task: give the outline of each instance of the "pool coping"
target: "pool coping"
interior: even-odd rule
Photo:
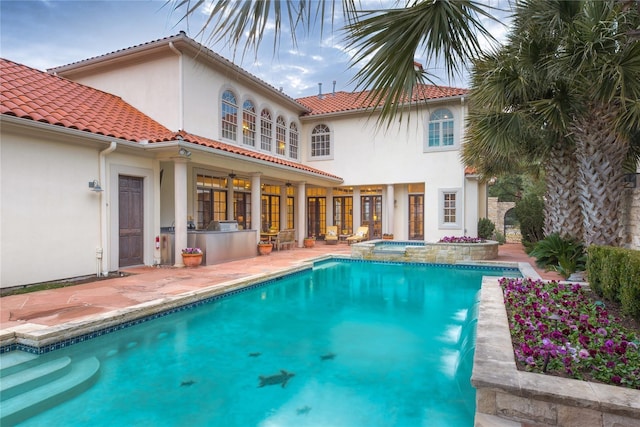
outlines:
[[[334,257],[327,255],[301,262],[298,266],[291,266],[265,273],[261,273],[224,282],[179,294],[93,315],[80,320],[67,322],[52,326],[27,323],[13,327],[0,330],[0,354],[18,349],[26,349],[33,353],[36,348],[40,354],[90,339],[105,334],[166,315],[183,307],[187,309],[199,303],[205,303],[210,299],[247,289],[254,285],[266,284],[273,280],[311,269],[314,264]],[[60,343],[55,349],[47,347]]]
[[[273,280],[311,269],[317,263],[333,260],[347,260],[351,262],[377,262],[351,258],[347,255],[337,255],[324,255],[302,261],[298,265],[284,267],[270,272],[256,274],[220,283],[179,294],[89,316],[79,320],[71,321],[52,326],[28,323],[0,330],[0,354],[16,350],[21,350],[36,354],[42,354],[148,321],[184,309],[189,309],[194,305],[207,303],[208,300],[246,289],[254,285],[265,284]],[[519,269],[522,275],[528,273],[538,275],[528,263],[520,263],[492,261],[467,261],[454,264],[442,264],[452,266],[459,265],[511,269]],[[416,264],[440,265],[436,263],[420,263]]]
[[[485,276],[482,282],[475,354],[471,382],[476,389],[476,420],[490,415],[514,422],[513,426],[534,425],[573,427],[596,426],[612,426],[625,427],[637,426],[640,419],[640,390],[522,371],[517,370],[502,292],[497,278]]]

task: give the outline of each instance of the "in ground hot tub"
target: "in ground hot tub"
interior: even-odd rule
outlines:
[[[404,241],[372,240],[351,245],[351,258],[362,259],[407,262],[455,263],[465,261],[483,261],[496,259],[498,255],[498,242],[489,240],[481,243],[431,243],[420,241]]]

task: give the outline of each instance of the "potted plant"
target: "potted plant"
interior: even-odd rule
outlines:
[[[260,255],[268,255],[272,252],[273,246],[274,245],[270,242],[266,241],[259,241],[258,246],[258,251]]]
[[[182,253],[183,263],[186,267],[196,267],[202,263],[203,253],[200,248],[186,248],[182,249]]]
[[[309,248],[314,247],[315,243],[315,238],[312,234],[312,236],[305,237],[303,240],[303,244],[305,248]]]
[[[393,234],[389,233],[383,233],[382,237],[384,241],[385,240],[393,240],[394,236]]]

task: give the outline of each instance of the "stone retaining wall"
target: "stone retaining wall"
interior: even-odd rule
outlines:
[[[404,246],[398,245],[398,250],[390,250],[386,251],[376,250],[376,243],[382,242],[379,240],[373,240],[352,245],[351,254],[352,258],[370,260],[378,260],[402,262],[417,262],[446,263],[451,264],[463,261],[475,261],[492,260],[498,258],[498,243],[494,241],[487,241],[483,243],[426,243],[424,245],[414,245]]]

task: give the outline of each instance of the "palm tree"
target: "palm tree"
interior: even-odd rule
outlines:
[[[571,228],[571,223],[582,221],[582,239],[588,244],[615,245],[621,243],[619,210],[623,185],[624,161],[629,156],[631,136],[640,126],[640,42],[629,38],[630,29],[639,27],[638,9],[623,8],[621,3],[613,1],[594,1],[574,2],[526,0],[518,4],[511,37],[501,56],[493,55],[484,59],[490,65],[476,66],[472,94],[476,110],[470,116],[470,141],[465,149],[467,162],[473,163],[472,153],[483,156],[483,163],[494,163],[492,150],[511,144],[517,147],[517,153],[530,161],[539,158],[542,151],[547,174],[546,233],[557,232],[579,236],[579,227]],[[484,114],[505,117],[495,128],[486,126]],[[535,143],[526,143],[533,128]],[[496,73],[503,81],[487,78]]]
[[[508,43],[499,50],[485,55],[474,64],[470,97],[472,100],[468,123],[468,130],[462,156],[465,163],[476,167],[480,173],[489,176],[505,173],[517,173],[523,169],[543,167],[546,186],[544,235],[554,233],[582,238],[581,208],[577,188],[577,162],[574,143],[567,130],[571,100],[564,77],[551,75],[545,65],[547,58],[557,50],[556,34],[563,31],[567,21],[579,10],[576,2],[567,3],[559,2],[535,2],[531,5],[523,1],[516,9],[513,28],[508,39]],[[545,16],[544,26],[535,26],[543,20],[533,20],[532,16]]]
[[[573,82],[571,89],[576,102],[570,127],[576,141],[580,184],[580,195],[585,231],[584,238],[585,244],[619,245],[623,234],[619,216],[624,173],[624,163],[630,152],[631,137],[640,127],[640,41],[629,36],[632,31],[640,28],[640,11],[636,8],[629,8],[621,2],[609,1],[605,2],[589,1],[584,4],[579,17],[561,42],[562,50],[555,61],[548,64],[555,74],[568,76]]]
[[[495,40],[481,23],[481,17],[496,20],[488,11],[496,8],[475,0],[397,0],[397,8],[370,10],[360,10],[360,1],[342,0],[341,7],[345,24],[346,41],[349,49],[355,51],[351,66],[362,66],[353,79],[357,90],[368,90],[371,108],[380,110],[380,121],[389,124],[402,114],[402,107],[413,103],[411,95],[418,84],[433,81],[434,76],[423,70],[416,70],[414,59],[418,50],[423,50],[428,58],[436,61],[442,59],[447,76],[453,76],[462,71],[464,64],[481,53],[480,38]],[[271,20],[275,30],[274,52],[278,47],[283,26],[287,24],[294,44],[299,36],[305,36],[312,26],[318,22],[323,32],[326,17],[330,17],[332,28],[338,8],[336,1],[275,0],[271,1],[257,0],[233,1],[222,0],[213,2],[208,12],[208,19],[201,33],[209,33],[208,40],[213,43],[224,41],[235,47],[244,43],[243,56],[250,50],[256,51],[262,42],[267,23]],[[205,7],[205,0],[170,0],[174,9],[182,13],[185,19]]]

